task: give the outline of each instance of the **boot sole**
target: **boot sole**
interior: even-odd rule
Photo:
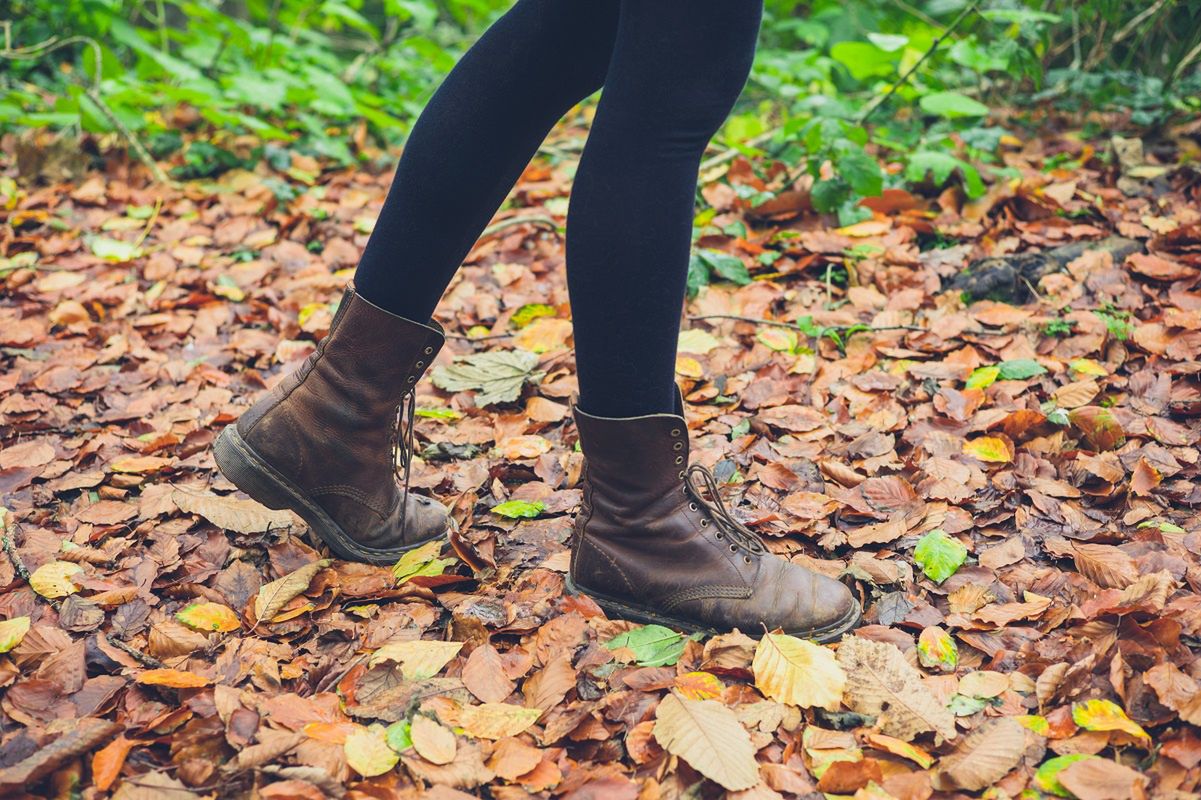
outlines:
[[[657,624],[691,633],[698,633],[711,636],[726,632],[703,626],[678,618],[653,612],[641,607],[631,605],[586,588],[577,586],[569,573],[566,577],[566,589],[573,595],[586,595],[592,599],[611,617],[646,624]],[[842,619],[828,625],[816,628],[784,632],[790,635],[823,643],[836,641],[859,624],[863,615],[858,600],[854,600],[854,605]],[[743,631],[747,635],[756,639],[763,635],[761,631]]]
[[[320,507],[305,497],[302,491],[254,451],[244,440],[234,425],[227,425],[220,434],[213,447],[214,458],[222,474],[239,489],[261,504],[273,510],[288,509],[300,516],[308,525],[313,534],[337,556],[346,560],[376,564],[390,564],[395,562],[405,553],[447,534],[454,521],[447,517],[448,526],[437,536],[411,544],[385,549],[365,547],[357,543]]]

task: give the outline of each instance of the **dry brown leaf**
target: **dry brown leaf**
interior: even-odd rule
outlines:
[[[730,709],[716,700],[686,700],[671,692],[661,700],[657,709],[654,737],[665,750],[683,760],[700,773],[729,791],[749,789],[759,783],[759,772],[750,735]]]
[[[947,790],[955,788],[971,791],[978,791],[993,786],[1020,763],[1026,747],[1025,729],[1016,721],[1007,717],[1001,717],[984,724],[962,739],[953,751],[941,759],[937,776]]]
[[[1073,558],[1078,571],[1103,588],[1113,588],[1124,589],[1136,579],[1138,572],[1134,559],[1117,547],[1111,545],[1084,543],[1071,543]]]
[[[873,641],[857,636],[848,636],[839,645],[837,658],[848,678],[844,701],[853,711],[877,716],[877,726],[885,734],[908,741],[924,731],[934,731],[947,739],[955,739],[954,717],[924,684],[920,674],[894,645]]]
[[[461,677],[466,688],[482,702],[501,702],[508,698],[515,688],[515,684],[505,675],[498,651],[490,644],[485,643],[472,650],[463,667]]]
[[[1069,765],[1056,775],[1060,784],[1080,800],[1132,800],[1137,797],[1145,797],[1144,790],[1148,782],[1147,778],[1131,768],[1103,758],[1088,758]]]
[[[329,565],[330,561],[322,559],[305,565],[284,576],[261,587],[257,594],[254,607],[255,617],[259,624],[270,621],[278,613],[293,599],[308,589],[313,578],[320,570]]]
[[[252,500],[206,494],[194,493],[176,488],[171,495],[172,502],[183,512],[200,515],[219,528],[245,534],[261,533],[288,528],[294,524],[291,512],[271,510]]]
[[[420,756],[433,764],[444,765],[452,762],[457,752],[456,739],[452,732],[428,716],[418,714],[413,719],[410,732],[413,747]]]
[[[1144,680],[1155,692],[1162,704],[1177,713],[1183,721],[1193,725],[1201,725],[1201,686],[1189,675],[1170,662],[1166,662],[1154,666],[1145,673]]]

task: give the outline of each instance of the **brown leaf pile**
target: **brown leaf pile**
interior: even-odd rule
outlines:
[[[742,258],[757,279],[747,286],[712,285],[690,302],[679,367],[697,459],[727,482],[728,503],[782,555],[855,584],[868,624],[831,651],[779,637],[756,659],[757,642],[739,633],[684,642],[666,659],[608,642],[637,626],[607,619],[591,601],[563,593],[580,462],[566,402],[576,387],[561,242],[540,220],[563,217],[570,167],[531,166],[502,225],[475,248],[437,314],[453,338],[438,365],[484,350],[533,349],[541,359],[519,402],[478,407],[473,392],[421,387],[415,484],[453,506],[462,530],[445,553],[430,550],[393,569],[325,560],[293,518],[235,499],[208,452],[215,435],[322,337],[384,195],[389,178],[294,161],[294,173],[318,176],[287,203],[274,196],[268,170],[227,173],[218,184],[155,188],[117,162],[80,184],[0,189],[0,466],[5,552],[0,561],[0,794],[65,797],[78,784],[88,797],[435,798],[562,798],[787,797],[925,798],[1032,792],[1099,798],[1192,797],[1201,787],[1201,515],[1201,211],[1201,179],[1187,168],[1119,191],[1115,172],[1076,139],[1044,139],[1005,156],[1021,180],[1002,180],[974,203],[953,187],[923,196],[889,189],[870,221],[839,230],[812,213],[802,184],[760,209],[743,200],[783,173],[739,162],[703,192],[715,212],[698,244]],[[1139,240],[1146,252],[1120,259],[1093,249],[1032,285],[1036,301],[1020,307],[942,289],[970,261],[1115,234]],[[967,560],[940,583],[925,576],[913,548],[934,530],[966,547]],[[794,321],[805,315],[826,328],[870,330],[819,339],[747,320]],[[530,503],[539,516],[516,521],[490,511],[506,500]],[[845,267],[850,285],[829,285],[826,266]],[[1042,170],[1049,153],[1083,165]],[[1023,377],[981,370],[1010,363]]]

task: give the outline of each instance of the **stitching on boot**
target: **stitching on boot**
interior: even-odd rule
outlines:
[[[726,599],[747,599],[754,593],[750,588],[728,585],[715,585],[713,586],[704,586],[688,587],[670,595],[662,601],[664,606],[665,610],[671,610],[688,601],[719,598]]]
[[[581,540],[581,544],[588,544],[592,550],[603,557],[610,565],[615,572],[621,577],[627,588],[631,596],[636,598],[640,596],[627,576],[614,559],[595,544],[586,540]]]
[[[593,487],[588,479],[588,468],[586,460],[582,467],[581,482],[583,486],[582,506],[574,527],[575,538],[572,549],[571,570],[572,577],[576,578],[575,565],[578,561],[580,547],[585,537],[585,529],[592,516],[594,508],[592,500]]]
[[[355,487],[339,485],[317,487],[309,491],[309,494],[315,497],[332,494],[346,497],[359,503],[378,516],[382,522],[388,518],[388,514],[371,501],[368,495]]]

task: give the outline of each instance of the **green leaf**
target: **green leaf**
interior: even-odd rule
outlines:
[[[545,504],[540,501],[531,502],[522,500],[509,500],[492,507],[491,511],[497,515],[512,519],[525,518],[537,518],[545,509]]]
[[[895,71],[899,54],[887,52],[876,45],[868,42],[842,41],[833,45],[830,50],[830,57],[845,67],[852,77],[860,81],[873,77],[891,76]]]
[[[1067,767],[1079,761],[1091,758],[1096,758],[1096,756],[1082,753],[1075,753],[1052,758],[1039,767],[1035,776],[1035,784],[1041,790],[1060,797],[1069,798],[1073,796],[1058,780],[1058,774]]]
[[[988,704],[987,700],[967,696],[960,694],[954,694],[946,706],[956,717],[970,716],[979,712],[985,708]]]
[[[986,388],[995,382],[1001,372],[999,366],[988,366],[975,369],[968,378],[966,382],[966,388],[977,388],[981,389]]]
[[[846,141],[838,150],[834,163],[834,167],[856,193],[863,196],[879,196],[883,190],[884,176],[878,162],[859,145]]]
[[[521,306],[510,318],[510,327],[513,329],[520,329],[525,327],[536,319],[543,317],[552,317],[556,316],[556,311],[554,307],[546,304],[533,303]]]
[[[98,236],[90,238],[89,245],[94,255],[105,260],[117,263],[124,263],[140,257],[142,253],[141,247],[132,242],[118,240],[107,237]]]
[[[892,34],[886,34],[869,32],[866,37],[881,50],[890,53],[898,50],[909,44],[910,40],[908,36]]]
[[[388,726],[385,732],[385,740],[389,748],[398,753],[402,753],[412,747],[411,728],[411,721],[406,719],[394,723]]]
[[[849,198],[850,188],[849,184],[841,178],[830,180],[818,180],[811,189],[811,201],[815,209],[821,213],[829,213],[835,211]]]
[[[982,196],[986,190],[979,173],[972,165],[945,153],[934,151],[919,151],[911,156],[905,171],[905,179],[912,183],[919,183],[925,180],[927,173],[931,173],[935,184],[942,185],[949,179],[952,173],[958,170],[963,178],[965,192],[972,199]]]
[[[652,624],[630,630],[617,636],[604,645],[609,649],[628,648],[633,652],[637,663],[642,666],[667,666],[674,665],[682,655],[687,639],[682,635],[663,626]]]
[[[442,575],[447,567],[455,563],[456,559],[439,557],[443,543],[443,540],[435,540],[405,553],[392,568],[398,586],[415,577]]]
[[[462,357],[450,366],[436,366],[431,373],[431,379],[437,387],[451,392],[477,390],[476,401],[478,406],[517,400],[525,382],[540,379],[542,373],[533,371],[539,359],[536,354],[521,350],[495,351]]]
[[[918,541],[914,553],[915,562],[919,565],[926,576],[937,583],[941,583],[954,574],[967,558],[967,547],[941,529],[934,529]]]
[[[1003,380],[1024,380],[1046,373],[1047,369],[1033,359],[1017,359],[1000,362],[999,367],[999,377]]]
[[[919,104],[923,111],[948,119],[953,119],[969,117],[983,117],[989,113],[989,108],[983,104],[969,97],[955,92],[943,91],[926,95],[920,99]]]
[[[932,626],[924,629],[919,636],[918,651],[919,663],[925,668],[937,668],[947,673],[955,672],[959,659],[958,650],[954,639],[949,633],[938,627]]]
[[[742,285],[750,283],[751,279],[748,271],[742,260],[734,256],[717,250],[707,249],[702,249],[696,254],[719,275],[737,284]]]

